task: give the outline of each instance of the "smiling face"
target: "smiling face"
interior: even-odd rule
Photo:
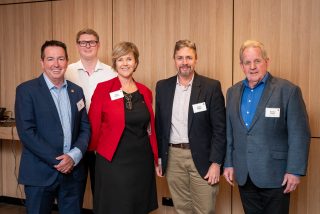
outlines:
[[[262,80],[265,75],[266,75],[269,62],[269,58],[263,59],[261,49],[257,47],[247,47],[243,52],[242,57],[242,61],[240,64],[243,71],[246,76],[247,79],[250,87],[253,88],[256,84]]]
[[[82,34],[79,38],[77,46],[77,48],[81,59],[91,60],[97,58],[98,52],[100,45],[100,44],[95,36],[91,34]],[[81,46],[80,43],[85,43],[86,41],[86,45],[85,46]]]
[[[127,79],[131,77],[137,66],[137,63],[134,56],[133,52],[129,52],[129,53],[120,57],[116,59],[116,71],[117,71],[119,76]]]
[[[195,68],[195,67],[197,60],[196,55],[194,50],[188,47],[184,47],[175,52],[174,59],[176,68],[179,76],[188,78],[189,77],[193,75]]]
[[[44,56],[42,60],[41,58],[41,65],[44,72],[53,84],[58,85],[62,84],[64,80],[64,74],[65,74],[68,63],[68,61],[66,57],[66,54],[63,48],[58,46],[47,46],[44,51]]]

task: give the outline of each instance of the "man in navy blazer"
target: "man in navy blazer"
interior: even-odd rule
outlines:
[[[269,60],[264,45],[257,41],[247,40],[240,48],[240,65],[247,78],[233,86],[227,91],[227,149],[224,173],[226,179],[232,186],[234,177],[239,186],[240,194],[245,214],[285,214],[289,212],[290,193],[296,189],[300,181],[300,176],[306,175],[310,137],[310,133],[307,113],[300,88],[286,80],[274,77],[267,71]]]
[[[218,185],[220,174],[220,167],[224,160],[226,143],[225,128],[225,107],[223,94],[222,94],[220,82],[197,74],[195,71],[195,67],[197,59],[196,47],[194,43],[188,40],[181,40],[176,42],[173,56],[178,75],[158,82],[156,88],[156,131],[158,143],[160,162],[159,166],[162,167],[162,174],[166,176],[173,201],[177,213],[185,214],[198,213],[214,213],[215,207],[215,201],[218,190]]]
[[[86,111],[84,96],[80,87],[64,79],[64,74],[66,70],[68,61],[67,50],[65,44],[59,41],[51,40],[44,43],[41,48],[41,62],[43,73],[40,77],[23,83],[17,87],[16,92],[15,110],[17,130],[23,147],[20,165],[19,176],[19,183],[24,185],[26,197],[26,203],[27,213],[32,214],[50,214],[55,199],[57,199],[60,214],[77,213],[81,213],[83,198],[83,185],[85,185],[85,177],[84,168],[81,159],[87,148],[90,136],[90,128]]]

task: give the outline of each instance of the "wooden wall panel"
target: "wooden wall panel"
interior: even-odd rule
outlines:
[[[319,213],[320,207],[320,191],[319,187],[320,183],[320,169],[319,165],[320,159],[320,139],[314,138],[311,141],[310,151],[309,158],[309,162],[307,176],[303,177],[301,182],[296,192],[291,195],[290,214],[312,214]]]
[[[25,3],[36,2],[45,1],[49,1],[47,0],[0,0],[0,5],[10,4]]]
[[[197,46],[198,56],[198,64],[196,68],[198,73],[220,80],[224,90],[231,85],[231,77],[232,63],[230,59],[232,56],[232,0],[218,1],[201,0],[197,1],[189,0],[118,0],[114,2],[113,21],[114,19],[113,38],[114,44],[125,40],[134,42],[138,46],[140,53],[140,63],[135,78],[153,89],[158,80],[169,77],[176,74],[172,57],[174,46],[176,41],[182,39],[189,39],[195,42]]]
[[[140,53],[140,63],[138,69],[134,75],[136,80],[145,84],[153,90],[157,81],[161,79],[169,77],[176,74],[173,58],[172,58],[174,46],[176,41],[182,39],[189,39],[195,42],[197,46],[198,58],[198,63],[196,69],[198,73],[213,78],[220,80],[224,91],[231,85],[232,81],[231,71],[232,69],[232,47],[232,1],[200,0],[196,1],[190,0],[116,0],[113,6],[113,40],[115,44],[121,41],[129,41],[133,42],[138,46]],[[222,181],[220,187],[220,191],[217,204],[217,213],[231,213],[231,208],[230,203],[231,189],[227,183]],[[167,185],[163,179],[158,179],[158,190],[161,194],[165,192],[169,193]],[[162,213],[166,211],[167,207],[160,207],[157,213]],[[161,203],[161,198],[169,195],[159,195],[159,203]]]
[[[308,110],[312,132],[312,136],[320,136],[320,111],[319,90],[316,90],[319,79],[319,72],[317,71],[320,66],[320,61],[318,60],[320,56],[320,22],[318,21],[320,18],[320,2],[317,0],[284,0],[280,1],[276,0],[263,0],[259,1],[251,0],[235,0],[234,25],[234,83],[244,78],[239,65],[239,49],[243,41],[250,39],[256,39],[264,43],[267,49],[271,62],[269,69],[272,74],[289,80],[301,87]]]
[[[64,0],[60,1],[52,2],[53,20],[53,38],[60,40],[66,43],[68,48],[69,58],[69,63],[75,62],[79,60],[79,56],[76,47],[76,35],[78,31],[84,28],[91,28],[97,31],[99,35],[100,39],[100,44],[99,56],[100,60],[107,64],[111,64],[112,38],[112,0]]]
[[[22,82],[38,76],[41,72],[40,68],[40,48],[45,39],[51,38],[51,16],[50,3],[31,3],[29,4],[21,4],[0,6],[0,43],[2,50],[0,54],[1,96],[0,104],[9,110],[13,111],[15,95],[15,89],[18,84]]]

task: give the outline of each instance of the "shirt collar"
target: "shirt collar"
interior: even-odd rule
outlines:
[[[192,78],[186,87],[188,87],[192,86],[194,78],[194,73]],[[177,77],[176,85],[182,86],[179,81],[178,74]]]
[[[49,89],[50,90],[56,88],[57,88],[51,81],[44,72],[43,74],[44,78],[47,85]],[[64,78],[64,82],[61,88],[66,87],[67,87],[67,82]]]
[[[103,65],[100,61],[99,58],[98,60],[95,67],[94,72],[97,72],[99,70],[103,70]],[[77,64],[77,70],[79,70],[86,71],[80,59],[76,64]]]
[[[269,72],[266,73],[266,74],[260,82],[255,85],[253,89],[257,87],[262,84],[265,84],[270,75],[269,76]],[[251,88],[249,87],[249,83],[246,77],[243,81],[243,83],[246,87]]]

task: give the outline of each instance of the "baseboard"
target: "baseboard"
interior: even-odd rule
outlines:
[[[3,203],[16,205],[21,206],[25,206],[25,199],[23,199],[12,197],[4,196],[0,196],[0,203]],[[90,209],[83,208],[82,211],[83,214],[93,214],[93,211]],[[53,210],[58,210],[58,207],[55,203],[53,206]]]

